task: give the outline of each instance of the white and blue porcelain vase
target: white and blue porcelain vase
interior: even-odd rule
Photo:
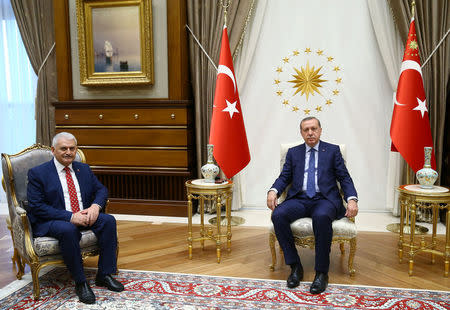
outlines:
[[[428,189],[432,189],[434,184],[438,177],[438,173],[434,170],[431,167],[431,163],[430,165],[431,159],[432,147],[424,147],[424,153],[425,159],[423,168],[417,171],[416,176],[420,184],[421,188]]]
[[[215,178],[218,174],[219,172],[219,168],[218,166],[214,164],[213,153],[213,147],[215,147],[211,144],[208,144],[207,147],[207,163],[201,167],[201,172],[204,178],[204,182],[209,183],[213,183],[215,182]]]

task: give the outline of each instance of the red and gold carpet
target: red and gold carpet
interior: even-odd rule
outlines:
[[[28,283],[0,300],[0,309],[118,309],[122,310],[129,309],[143,310],[152,309],[338,309],[450,309],[450,292],[373,287],[330,284],[326,292],[319,295],[310,295],[309,290],[309,283],[302,283],[297,289],[287,289],[284,281],[217,277],[181,274],[122,270],[116,278],[125,285],[125,291],[118,293],[94,286],[95,270],[87,270],[86,274],[97,298],[96,305],[86,305],[79,302],[74,292],[73,284],[65,268],[56,268],[40,277],[41,289],[41,299],[35,302],[32,297],[32,284]]]

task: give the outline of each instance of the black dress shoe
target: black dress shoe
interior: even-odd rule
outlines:
[[[77,295],[82,303],[89,304],[94,304],[96,298],[92,290],[86,281],[81,283],[77,283],[75,286],[75,290]]]
[[[124,288],[123,284],[122,284],[113,278],[112,277],[111,275],[107,275],[103,277],[101,277],[97,274],[96,278],[95,283],[97,286],[106,287],[111,291],[120,292],[124,290]]]
[[[291,273],[288,278],[287,281],[287,287],[289,288],[293,288],[298,286],[303,279],[303,268],[301,264],[297,264],[291,267]]]
[[[319,294],[325,291],[326,288],[328,284],[328,273],[316,272],[315,278],[312,284],[311,283],[310,292],[312,294]]]

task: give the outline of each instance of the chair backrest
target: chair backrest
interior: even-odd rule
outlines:
[[[286,158],[287,153],[289,149],[296,146],[304,142],[298,141],[296,142],[288,143],[280,145],[280,172],[282,171]],[[340,144],[339,147],[344,160],[345,163],[346,161],[346,149],[345,144]],[[279,203],[280,203],[285,200],[286,196],[287,193],[291,185],[289,185],[281,195],[279,199]]]
[[[27,175],[29,169],[48,161],[53,158],[50,147],[39,144],[35,144],[14,155],[10,155],[3,153],[1,154],[2,160],[3,179],[2,181],[6,193],[10,217],[13,221],[16,214],[15,208],[18,206],[22,207],[22,203],[27,200]],[[85,162],[85,157],[82,151],[78,150],[75,161]]]

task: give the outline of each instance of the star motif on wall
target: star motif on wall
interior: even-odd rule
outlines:
[[[320,106],[318,106],[314,109],[318,112],[322,111],[322,107]]]
[[[332,100],[328,99],[326,101],[326,105],[331,105],[332,104]]]
[[[283,93],[283,91],[278,91],[275,93],[279,96],[281,96]]]
[[[334,61],[333,60],[334,58],[330,56],[328,57],[327,58],[328,62]]]
[[[310,48],[306,48],[305,51],[305,53],[309,54],[311,51],[311,49]]]
[[[307,109],[304,110],[305,115],[309,115],[311,110]]]
[[[281,81],[279,79],[275,79],[274,81],[275,82],[273,83],[278,85]]]
[[[340,71],[340,70],[339,66],[335,66],[337,67],[334,67],[333,71],[338,72],[336,71]]]
[[[293,106],[292,109],[293,112],[296,112],[300,109],[296,106]]]
[[[339,90],[335,89],[337,90],[333,90],[333,94],[336,95],[340,94],[339,93]]]
[[[293,55],[295,56],[299,55],[299,51],[298,50],[294,50],[296,51],[293,51]]]
[[[342,82],[342,78],[338,78],[335,80],[337,84],[340,84]]]
[[[276,70],[276,72],[280,73],[283,72],[282,68],[280,67],[279,66]]]
[[[283,62],[286,63],[290,62],[289,61],[289,59],[290,58],[287,57],[283,58]]]
[[[284,99],[282,103],[284,105],[288,105],[289,104],[289,100]]]
[[[416,110],[421,112],[422,119],[424,117],[424,113],[427,112],[428,112],[426,105],[426,100],[422,101],[418,98],[417,97],[418,105],[412,110]]]
[[[323,54],[323,50],[318,50],[317,53],[317,55],[321,56]]]
[[[227,99],[226,101],[227,107],[221,111],[226,112],[228,112],[230,114],[230,118],[232,118],[234,113],[239,113],[239,112],[236,107],[237,101],[230,103]]]

